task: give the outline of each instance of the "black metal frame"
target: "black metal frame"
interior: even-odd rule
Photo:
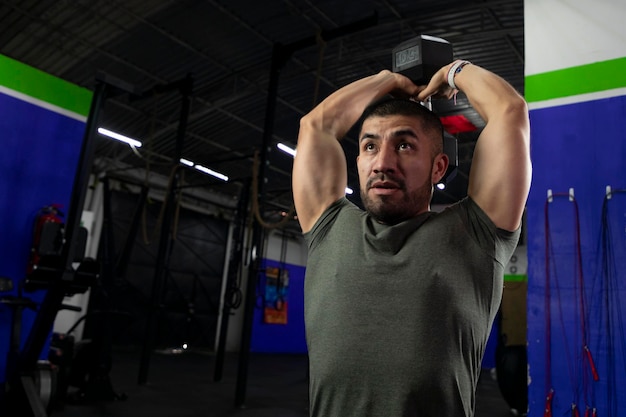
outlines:
[[[326,42],[367,28],[378,23],[378,17],[375,13],[370,17],[356,21],[335,29],[320,32],[319,36],[314,36],[286,45],[277,42],[273,48],[262,144],[260,150],[259,178],[257,194],[261,214],[265,197],[265,171],[272,140],[280,72],[295,51],[316,45],[320,38]],[[253,225],[253,244],[251,250],[256,256],[252,258],[248,272],[244,319],[241,339],[235,397],[235,406],[240,407],[245,406],[249,360],[255,301],[255,291],[257,279],[260,272],[265,235],[264,229],[259,222],[255,221]]]
[[[138,376],[138,384],[142,385],[147,383],[151,357],[154,347],[158,322],[162,307],[161,301],[166,272],[170,257],[173,241],[171,234],[171,229],[180,178],[179,160],[182,156],[183,147],[191,103],[190,97],[193,89],[193,79],[189,74],[185,79],[167,86],[159,87],[155,92],[160,92],[175,88],[179,90],[182,96],[182,102],[177,133],[175,153],[173,160],[173,167],[175,171],[172,176],[168,194],[166,194],[164,215],[161,226],[156,268],[151,290],[151,302],[146,329],[146,333],[142,350],[141,359]]]

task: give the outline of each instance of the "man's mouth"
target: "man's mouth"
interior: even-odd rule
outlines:
[[[390,189],[399,188],[399,187],[396,183],[389,181],[378,181],[371,184],[370,188],[386,189]]]
[[[376,194],[385,195],[390,194],[394,192],[403,188],[402,184],[399,181],[391,179],[376,177],[374,177],[369,180],[367,189],[372,191]]]

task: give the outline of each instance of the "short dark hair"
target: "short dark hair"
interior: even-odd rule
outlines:
[[[434,145],[433,151],[435,155],[439,153],[443,152],[443,140],[444,130],[440,118],[433,112],[418,102],[408,99],[390,97],[386,97],[371,104],[365,109],[360,118],[358,124],[358,131],[361,131],[363,122],[370,117],[381,117],[398,115],[414,117],[422,121],[424,130],[433,132],[433,135],[438,139],[434,141]]]

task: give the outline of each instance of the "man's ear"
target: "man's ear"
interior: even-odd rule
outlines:
[[[449,160],[448,156],[444,153],[439,153],[435,158],[433,162],[433,166],[431,174],[432,182],[434,184],[436,184],[442,179],[446,172],[449,164]]]

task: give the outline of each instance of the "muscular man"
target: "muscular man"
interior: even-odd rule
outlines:
[[[403,416],[440,417],[473,416],[475,404],[475,392],[486,342],[501,299],[504,268],[517,243],[531,176],[528,111],[524,99],[502,78],[476,65],[456,62],[439,69],[427,86],[416,86],[406,77],[386,70],[354,82],[334,92],[301,120],[293,177],[293,192],[299,221],[309,247],[305,286],[305,319],[310,362],[311,415],[317,417],[399,417]],[[486,123],[474,151],[467,198],[439,213],[429,212],[433,187],[445,173],[449,162],[443,151],[443,129],[436,115],[411,99],[424,101],[429,97],[452,97],[456,89],[462,90]],[[339,140],[361,119],[357,165],[364,211],[346,200],[347,165]],[[387,100],[388,95],[403,98]]]

